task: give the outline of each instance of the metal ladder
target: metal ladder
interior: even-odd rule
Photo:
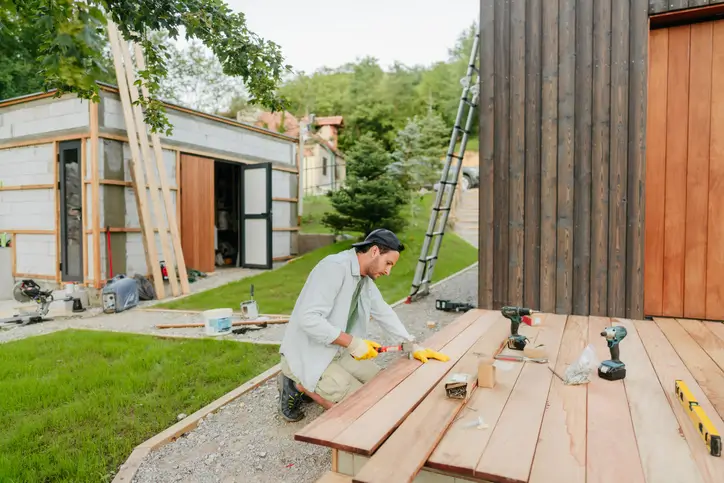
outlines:
[[[459,173],[462,168],[462,162],[479,97],[479,71],[476,66],[480,37],[479,31],[475,36],[466,75],[460,82],[463,87],[456,119],[452,132],[451,138],[437,193],[426,234],[418,261],[410,292],[405,303],[411,303],[413,297],[427,295],[434,271],[459,178]],[[465,128],[461,128],[461,122],[465,114],[466,105],[468,110]],[[455,154],[456,145],[462,134],[462,139],[459,154]],[[452,180],[448,182],[450,169],[455,162]],[[475,82],[472,81],[475,74]]]

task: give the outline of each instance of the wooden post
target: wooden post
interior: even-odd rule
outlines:
[[[136,86],[132,60],[128,46],[125,41],[121,41],[121,47],[131,100],[134,104],[132,108],[139,140],[140,141],[143,163],[146,170],[148,184],[150,191],[150,196],[153,213],[158,228],[163,256],[169,267],[173,267],[173,254],[169,245],[168,234],[163,222],[163,217],[159,206],[162,202],[159,198],[158,187],[156,177],[151,160],[151,152],[148,140],[148,135],[140,105],[135,104],[139,98]],[[169,281],[173,296],[179,296],[179,286],[175,274],[169,274]],[[166,185],[165,170],[159,170],[159,176],[162,186],[166,187],[165,195],[168,191],[168,186]],[[163,159],[157,159],[157,164],[163,165]],[[162,153],[156,153],[157,158]]]
[[[53,144],[53,150],[54,182],[53,186],[55,209],[55,217],[54,224],[56,247],[55,281],[60,286],[61,280],[60,266],[61,260],[61,254],[60,245],[62,241],[61,239],[60,218],[60,209],[61,205],[60,200],[59,177],[59,146],[56,140]]]
[[[154,231],[147,205],[145,177],[139,160],[140,156],[138,145],[138,140],[133,118],[129,96],[129,87],[126,79],[123,75],[122,53],[120,44],[121,36],[114,22],[108,18],[108,33],[113,55],[114,63],[124,115],[132,158],[131,168],[137,202],[139,219],[143,236],[147,268],[152,275],[157,298],[161,299],[165,298],[165,291],[160,269],[156,247]]]
[[[164,163],[160,138],[157,133],[151,133],[151,137],[166,210],[166,214],[171,232],[171,237],[176,258],[181,286],[181,290],[183,294],[189,294],[190,290],[185,260],[182,248],[180,234],[180,230],[175,210],[174,211],[169,188],[166,168]],[[137,64],[140,70],[145,70],[145,61],[142,50],[138,44],[134,44]],[[180,151],[176,151],[176,158],[177,180],[179,179],[180,155]],[[141,84],[143,98],[149,98],[149,93],[145,84]],[[180,184],[177,184],[177,206],[180,206]],[[175,274],[173,278],[175,284]]]
[[[98,104],[91,102],[89,107],[90,111],[90,151],[92,186],[91,190],[92,194],[92,217],[93,243],[94,274],[93,279],[95,288],[100,288],[101,280],[100,241],[100,218],[99,185],[99,169],[98,162],[99,143],[98,128],[99,122],[98,115]]]
[[[86,164],[88,159],[87,146],[86,147],[87,141],[85,138],[81,140],[81,161],[80,166],[81,188],[81,202],[82,224],[81,230],[82,250],[83,261],[82,270],[83,284],[87,283],[88,275],[88,251],[86,229],[86,206],[87,202],[86,197],[86,179],[85,179],[87,168]],[[92,110],[92,100],[88,109]]]

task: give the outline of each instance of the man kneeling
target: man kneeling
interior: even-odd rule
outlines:
[[[279,376],[280,412],[287,421],[300,421],[304,416],[301,407],[303,400],[317,402],[326,409],[343,400],[375,376],[381,369],[372,359],[377,357],[380,344],[367,339],[367,322],[373,319],[399,343],[414,341],[394,311],[384,300],[374,281],[383,274],[388,276],[405,248],[395,234],[388,230],[379,229],[370,233],[363,242],[354,244],[353,248],[325,257],[311,272],[296,302],[281,345],[281,372]],[[423,362],[433,359],[448,361],[449,357],[413,343],[413,356]]]

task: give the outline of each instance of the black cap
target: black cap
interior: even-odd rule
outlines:
[[[365,239],[364,241],[353,244],[352,247],[359,247],[373,244],[377,244],[379,246],[383,246],[395,251],[401,252],[404,250],[404,246],[392,231],[385,229],[375,229]]]

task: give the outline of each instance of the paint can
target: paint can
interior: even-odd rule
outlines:
[[[255,300],[251,300],[249,301],[245,301],[240,304],[241,317],[247,319],[255,319],[259,317],[258,306]]]
[[[205,330],[207,335],[215,336],[228,334],[231,333],[232,327],[232,319],[233,311],[229,308],[225,308],[221,309],[216,309],[204,311],[202,314],[205,322]]]

